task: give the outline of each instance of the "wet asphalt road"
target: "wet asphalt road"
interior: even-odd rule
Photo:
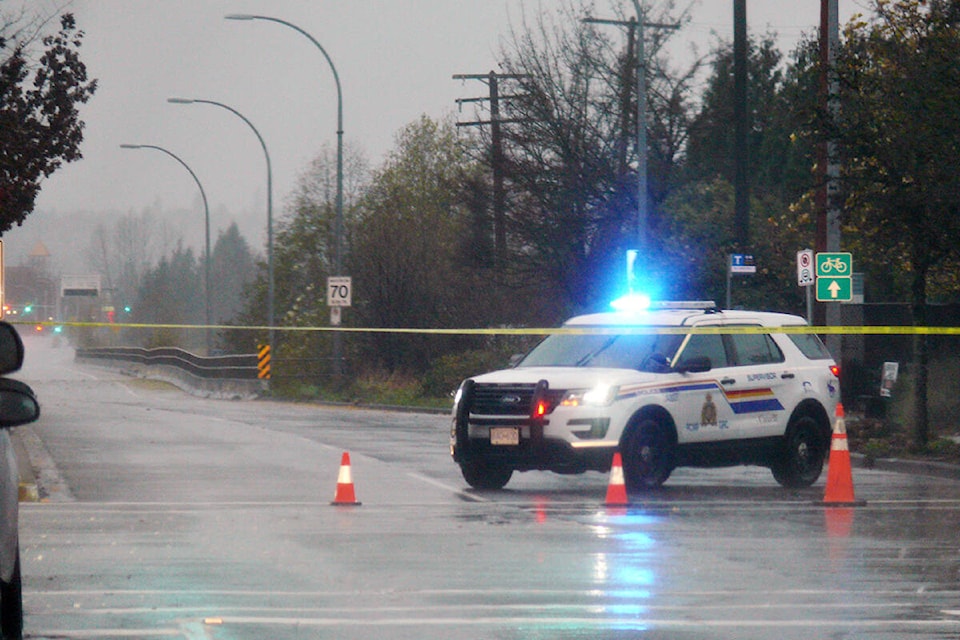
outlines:
[[[21,526],[27,634],[32,638],[184,638],[188,639],[387,638],[683,638],[960,638],[960,481],[855,469],[855,493],[867,506],[829,510],[814,504],[823,497],[823,480],[807,491],[783,491],[765,469],[677,470],[662,491],[636,497],[628,509],[602,507],[608,477],[598,473],[566,477],[540,473],[518,474],[503,493],[468,491],[447,453],[448,417],[276,403],[198,399],[161,384],[125,378],[107,369],[73,365],[71,351],[33,337],[22,376],[40,395],[44,416],[30,428],[45,502],[21,505]],[[359,507],[332,507],[342,451],[349,451]]]

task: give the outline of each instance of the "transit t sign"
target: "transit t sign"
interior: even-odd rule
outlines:
[[[825,252],[816,254],[816,296],[818,302],[848,302],[852,300],[852,254],[845,252]]]

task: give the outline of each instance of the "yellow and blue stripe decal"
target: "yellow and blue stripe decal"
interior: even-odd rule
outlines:
[[[732,408],[735,414],[744,414],[758,412],[777,411],[784,410],[783,406],[770,388],[759,388],[744,390],[734,390],[722,393]]]
[[[622,400],[627,398],[658,394],[668,395],[670,400],[676,400],[680,394],[692,392],[714,392],[722,396],[735,414],[747,414],[752,413],[785,410],[770,387],[727,391],[715,380],[690,383],[679,383],[646,387],[644,386],[622,388],[617,400]]]

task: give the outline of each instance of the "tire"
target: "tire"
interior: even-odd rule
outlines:
[[[659,488],[669,477],[675,466],[675,439],[672,435],[672,430],[660,421],[653,418],[643,418],[631,428],[621,443],[625,486],[629,492],[637,492]]]
[[[825,432],[821,424],[813,417],[807,414],[801,414],[793,417],[788,426],[779,457],[771,466],[771,470],[777,482],[785,488],[805,488],[815,483],[821,475],[826,456],[829,439],[824,437]]]
[[[473,460],[460,463],[461,472],[467,483],[475,489],[488,490],[496,490],[503,489],[512,477],[513,470],[509,467],[495,466],[480,460]]]
[[[12,579],[9,583],[0,582],[0,636],[4,640],[21,640],[23,629],[22,588],[19,552],[18,552]]]

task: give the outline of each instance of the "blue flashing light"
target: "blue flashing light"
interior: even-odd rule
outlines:
[[[644,311],[649,309],[651,305],[651,299],[649,295],[634,293],[629,293],[611,302],[610,305],[614,310],[628,312]]]

